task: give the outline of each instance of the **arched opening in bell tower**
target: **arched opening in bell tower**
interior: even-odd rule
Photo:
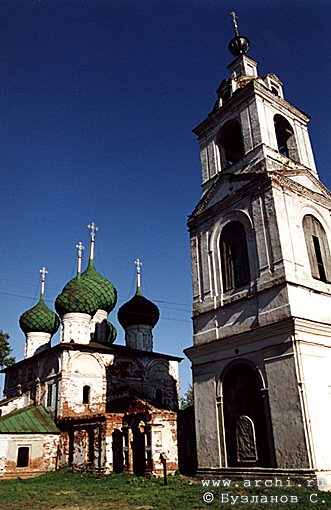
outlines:
[[[281,115],[277,114],[274,117],[274,123],[277,142],[277,149],[282,155],[295,161],[299,161],[298,151],[293,128],[286,118]]]
[[[231,120],[224,125],[221,129],[219,133],[218,140],[218,145],[220,150],[221,164],[221,168],[223,169],[231,166],[238,161],[244,156],[244,147],[241,130],[240,123],[236,120]]]
[[[254,367],[242,360],[231,365],[225,371],[222,384],[223,398],[223,408],[225,440],[228,467],[240,466],[245,467],[271,467],[270,440],[268,433],[267,421],[266,396],[261,378]]]

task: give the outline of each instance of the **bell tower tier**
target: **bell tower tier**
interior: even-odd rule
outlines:
[[[245,37],[239,36],[238,30],[235,28],[236,37],[229,42],[229,49],[236,58],[228,67],[231,76],[223,80],[217,90],[217,99],[211,114],[193,130],[199,139],[202,170],[202,184],[204,193],[211,186],[220,173],[237,173],[248,172],[253,168],[272,170],[285,168],[294,169],[308,169],[317,177],[315,164],[307,127],[309,116],[285,100],[281,81],[275,74],[270,73],[262,77],[258,76],[258,63],[246,54],[249,48],[249,40]]]
[[[252,469],[283,470],[284,475],[299,470],[308,477],[315,473],[326,487],[331,479],[331,448],[328,436],[331,378],[329,369],[331,357],[331,262],[329,242],[331,238],[331,194],[318,179],[307,127],[309,117],[284,99],[281,81],[273,74],[258,78],[257,63],[247,55],[249,40],[239,34],[235,16],[235,36],[228,48],[237,57],[229,67],[232,76],[222,82],[217,91],[218,98],[211,115],[194,129],[200,144],[202,171],[202,197],[189,219],[193,283],[193,347],[186,350],[193,370],[199,470],[246,468]]]

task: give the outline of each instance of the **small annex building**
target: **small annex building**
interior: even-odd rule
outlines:
[[[6,475],[6,478],[15,477],[35,476],[55,469],[57,465],[57,456],[60,431],[57,427],[52,419],[41,405],[36,406],[32,405],[12,412],[1,418],[0,423],[0,476]]]
[[[118,319],[125,332],[125,345],[114,344],[117,333],[115,328],[108,320],[108,315],[116,306],[117,292],[111,282],[98,273],[94,265],[95,224],[89,226],[91,233],[90,255],[87,269],[82,273],[83,244],[77,244],[78,254],[77,275],[66,284],[55,303],[56,314],[45,304],[44,295],[46,269],[41,269],[41,289],[39,302],[20,316],[20,325],[26,337],[24,359],[5,369],[4,399],[0,403],[0,477],[19,476],[24,470],[31,475],[68,465],[76,468],[106,473],[127,471],[141,475],[162,473],[161,452],[166,457],[169,472],[178,469],[177,438],[177,419],[179,388],[178,365],[181,358],[153,351],[153,329],[159,319],[159,308],[142,294],[140,282],[141,262],[137,260],[137,289],[135,295],[119,309]],[[51,346],[51,338],[61,325],[60,343]],[[15,423],[20,424],[19,435],[15,434]],[[24,423],[31,425],[31,429],[24,430]]]

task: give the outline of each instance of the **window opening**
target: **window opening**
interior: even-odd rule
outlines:
[[[230,87],[228,88],[223,92],[222,97],[222,102],[224,103],[228,101],[230,99],[231,95],[231,89]]]
[[[245,229],[241,223],[237,221],[234,221],[227,224],[224,228],[221,235],[221,250],[222,272],[223,290],[228,291],[240,287],[249,283],[250,279],[250,274],[248,254]]]
[[[219,137],[219,145],[221,156],[221,162],[222,168],[225,168],[231,166],[238,161],[244,156],[244,147],[243,143],[241,130],[240,125],[238,121],[234,120],[235,121],[230,121],[224,125],[220,132]]]
[[[323,261],[320,245],[318,236],[313,235],[312,238],[315,251],[317,265],[319,273],[320,279],[325,282],[326,282],[326,276]]]
[[[50,407],[52,404],[53,389],[53,385],[52,384],[48,384],[47,389],[47,407]]]
[[[299,160],[297,147],[293,129],[287,119],[278,114],[274,116],[274,120],[275,130],[277,142],[277,150],[284,156],[291,159],[297,161]]]
[[[330,269],[331,265],[329,247],[327,237],[324,229],[318,220],[313,215],[306,215],[303,220],[303,227],[310,265],[311,271],[313,278],[320,280],[326,283],[331,281]]]
[[[17,467],[27,467],[29,464],[29,447],[23,446],[25,447],[18,447],[17,462]]]
[[[90,402],[90,386],[87,386],[87,385],[83,387],[83,404],[89,404]]]

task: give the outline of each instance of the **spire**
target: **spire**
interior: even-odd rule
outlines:
[[[95,234],[99,229],[94,223],[93,221],[92,223],[87,226],[90,231],[91,239],[90,250],[89,265],[94,265],[94,248],[95,238]]]
[[[239,35],[238,22],[238,17],[237,15],[234,11],[229,14],[233,17],[232,18],[234,28],[235,36],[229,43],[228,48],[231,53],[235,56],[237,57],[240,55],[246,54],[249,49],[250,43],[249,39],[247,37]]]
[[[141,286],[141,269],[142,263],[138,257],[134,262],[136,266],[137,282],[137,290],[136,295],[141,295],[142,297]]]
[[[48,273],[48,272],[45,267],[42,267],[39,271],[41,275],[41,284],[40,297],[40,301],[44,301],[45,283],[46,276]]]
[[[78,257],[77,264],[77,276],[80,276],[81,272],[82,264],[82,257],[83,251],[85,248],[81,241],[77,244],[76,245]]]

